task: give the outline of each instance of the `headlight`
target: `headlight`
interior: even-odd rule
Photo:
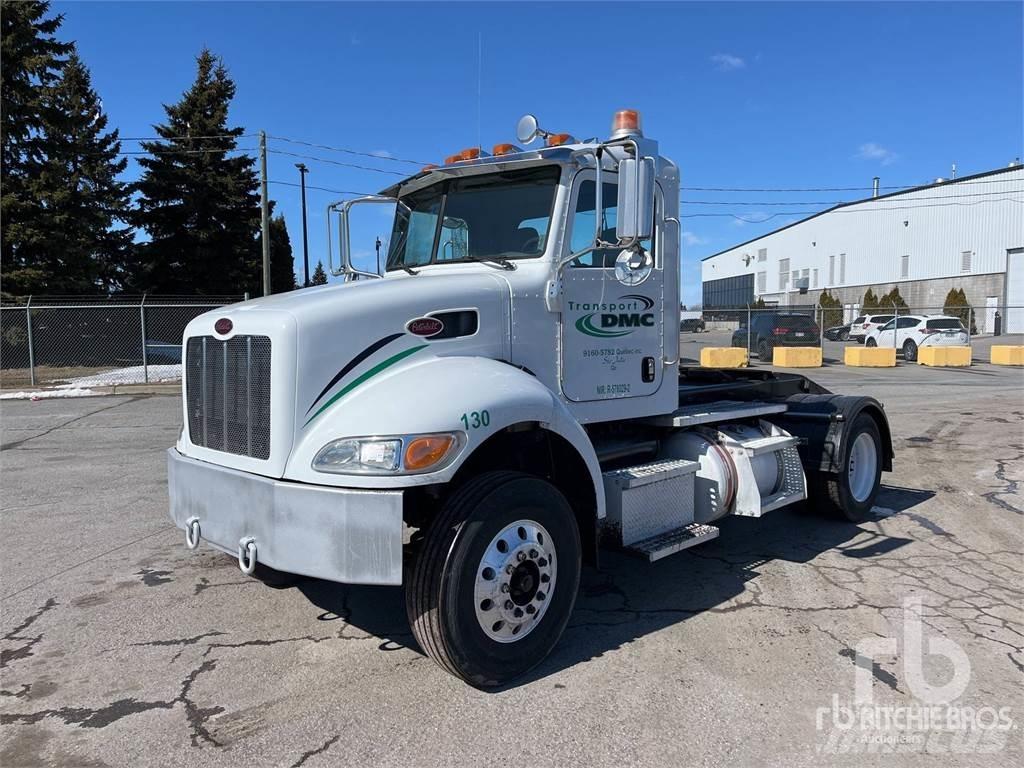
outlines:
[[[379,438],[349,438],[332,441],[319,450],[311,464],[315,471],[340,474],[404,474],[434,471],[443,467],[453,458],[462,442],[461,432]]]

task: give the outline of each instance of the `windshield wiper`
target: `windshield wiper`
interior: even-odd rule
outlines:
[[[497,265],[498,267],[507,271],[513,271],[517,269],[516,265],[504,256],[500,255],[494,256],[466,256],[465,259],[467,261],[483,263],[493,266]]]

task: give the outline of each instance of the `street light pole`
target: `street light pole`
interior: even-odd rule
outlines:
[[[310,287],[307,224],[306,199],[305,177],[308,172],[308,168],[302,163],[298,163],[294,165],[300,171],[303,241],[304,286],[305,287]]]

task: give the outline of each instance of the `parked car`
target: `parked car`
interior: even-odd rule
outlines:
[[[804,314],[777,312],[754,315],[749,330],[744,324],[732,333],[732,347],[744,347],[756,353],[761,361],[771,361],[774,347],[779,346],[818,346],[820,342],[820,330],[814,319]]]
[[[895,318],[880,328],[872,330],[865,343],[867,347],[892,347],[902,351],[904,359],[908,361],[916,361],[920,347],[933,346],[962,346],[970,343],[967,332],[959,318],[947,316],[908,315]]]
[[[698,317],[699,318],[685,318],[680,321],[680,331],[697,333],[705,331],[705,324],[703,319]]]
[[[846,324],[844,325],[836,326],[829,328],[824,331],[824,337],[831,341],[837,341],[844,342],[850,340],[850,324]]]
[[[895,315],[891,313],[877,315],[869,314],[858,316],[850,325],[849,339],[864,343],[870,331],[877,329],[884,325],[893,319]]]

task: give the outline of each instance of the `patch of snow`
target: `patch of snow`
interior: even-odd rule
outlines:
[[[7,392],[0,394],[0,400],[12,399],[25,400],[35,400],[55,398],[63,398],[96,396],[101,394],[86,388],[63,388],[47,390],[27,391]]]
[[[146,369],[140,365],[114,369],[96,374],[70,379],[68,384],[59,385],[59,389],[68,389],[107,386],[118,384],[139,384],[146,383]],[[180,381],[182,377],[182,367],[180,363],[174,364],[148,365],[148,383],[167,383]]]

